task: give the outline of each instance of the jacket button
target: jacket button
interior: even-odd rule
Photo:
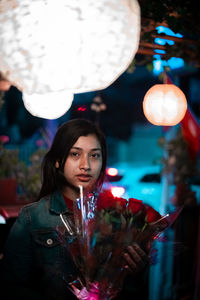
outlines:
[[[48,245],[52,245],[53,244],[53,240],[51,239],[47,239],[47,243]]]

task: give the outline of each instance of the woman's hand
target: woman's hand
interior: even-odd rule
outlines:
[[[129,273],[134,274],[135,274],[143,270],[146,265],[149,261],[148,256],[145,251],[141,249],[139,245],[137,243],[133,243],[132,245],[127,247],[127,251],[123,254],[123,256],[125,260],[125,268]]]

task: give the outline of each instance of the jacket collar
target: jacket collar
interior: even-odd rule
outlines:
[[[57,214],[66,213],[71,213],[71,212],[67,206],[66,205],[63,198],[62,194],[58,191],[54,193],[50,196],[50,206],[49,210]]]

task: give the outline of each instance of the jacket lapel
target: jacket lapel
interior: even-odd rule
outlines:
[[[52,195],[50,199],[50,206],[49,210],[54,213],[59,215],[62,214],[67,213],[71,213],[69,209],[67,207],[63,199],[63,197],[61,193],[57,191],[53,194]]]

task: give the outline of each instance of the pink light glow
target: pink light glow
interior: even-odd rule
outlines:
[[[107,170],[107,174],[111,176],[116,176],[118,174],[118,170],[115,168],[108,168]]]
[[[125,188],[124,187],[120,187],[114,186],[116,187],[111,187],[111,193],[112,193],[114,197],[116,197],[120,198],[125,192]]]

